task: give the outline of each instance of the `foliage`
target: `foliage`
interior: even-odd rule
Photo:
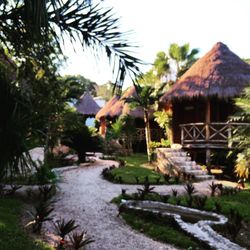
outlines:
[[[35,178],[37,182],[38,183],[42,185],[53,182],[57,181],[56,180],[56,174],[51,170],[50,166],[46,163],[43,164],[36,168],[37,170],[37,172],[35,174]]]
[[[126,102],[130,104],[132,108],[139,107],[143,108],[144,114],[145,131],[146,137],[146,144],[147,148],[148,162],[152,161],[151,160],[152,151],[150,147],[151,140],[150,127],[149,116],[149,112],[152,107],[162,94],[161,92],[163,86],[156,90],[154,87],[146,85],[145,86],[141,86],[138,84],[134,85],[134,86],[136,90],[136,95],[126,98]]]
[[[0,180],[4,175],[18,173],[27,173],[32,162],[30,157],[28,153],[28,149],[25,143],[29,134],[29,125],[31,121],[30,114],[29,102],[25,99],[20,90],[15,87],[13,80],[10,76],[11,72],[3,67],[1,62],[0,65],[0,114],[1,118],[0,127],[0,136],[1,140],[0,147],[1,154],[0,161]]]
[[[243,150],[242,151],[242,152],[237,155],[237,158],[235,168],[235,172],[238,177],[244,179],[249,177],[250,161],[250,126],[245,126],[241,127],[237,130],[233,139],[233,142],[237,142],[238,146],[237,147]],[[233,118],[234,120],[246,122],[250,122],[250,87],[247,87],[241,97],[236,99],[235,103],[236,105],[240,110]]]
[[[78,41],[82,44],[83,48],[87,47],[92,49],[94,53],[98,53],[100,48],[110,60],[110,64],[114,65],[113,71],[116,72],[116,83],[122,84],[127,73],[136,74],[139,70],[137,66],[141,61],[127,53],[132,46],[129,42],[125,34],[119,31],[119,19],[112,16],[112,9],[102,9],[99,4],[94,5],[91,1],[82,0],[66,1],[47,1],[43,0],[39,2],[29,1],[18,2],[20,1],[2,1],[0,5],[0,17],[2,21],[0,25],[1,33],[0,39],[6,46],[10,48],[14,47],[18,53],[22,52],[26,52],[35,45],[46,48],[50,45],[51,41],[55,42],[60,49],[65,38],[70,38],[71,43]]]
[[[170,112],[166,111],[158,111],[154,112],[154,118],[155,116],[154,120],[158,123],[159,127],[161,127],[164,131],[164,132],[168,139],[169,139],[169,129],[173,128],[172,127],[172,114]]]
[[[134,229],[140,231],[156,240],[179,247],[185,249],[204,249],[201,247],[189,237],[184,234],[167,223],[164,222],[164,223],[159,220],[158,220],[154,218],[153,220],[150,216],[143,216],[143,214],[140,216],[130,213],[125,212],[121,214],[124,220]]]
[[[72,236],[70,236],[70,240],[72,244],[73,249],[76,250],[80,249],[93,242],[95,241],[90,237],[87,236],[87,232],[83,231],[81,234],[75,233],[72,234]]]
[[[79,226],[77,225],[75,225],[75,221],[73,220],[66,221],[63,219],[59,220],[54,223],[54,225],[56,232],[61,238],[63,240],[66,238],[64,237]]]
[[[97,96],[101,96],[105,101],[109,101],[112,97],[113,93],[113,83],[109,81],[107,83],[100,85],[97,86],[96,93]]]
[[[119,157],[126,162],[126,165],[122,167],[118,168],[111,168],[108,174],[110,178],[111,182],[112,180],[116,181],[119,176],[122,177],[123,183],[132,184],[143,184],[147,175],[148,179],[148,180],[150,184],[157,184],[157,180],[160,178],[158,185],[159,184],[165,183],[163,175],[160,174],[156,172],[149,168],[144,167],[141,165],[147,161],[146,155],[142,154],[132,154],[134,155],[123,157]]]
[[[91,93],[91,95],[96,96],[96,90],[98,86],[96,83],[88,79],[81,75],[65,75],[62,77],[60,77],[60,81],[63,82],[63,83],[65,90],[66,93],[64,93],[65,99],[68,101],[73,102],[75,103],[80,97],[83,93],[87,91]]]
[[[1,237],[0,241],[1,249],[6,249],[6,250],[10,249],[21,250],[25,249],[26,250],[52,250],[52,248],[38,240],[30,239],[23,231],[20,225],[20,217],[22,206],[23,205],[21,201],[15,199],[11,199],[1,198],[0,201],[0,231]]]
[[[145,196],[152,193],[156,193],[153,191],[155,187],[150,187],[150,185],[149,181],[147,181],[145,180],[142,188],[137,188],[139,196],[141,200],[144,200]]]
[[[84,125],[84,118],[81,114],[73,112],[69,112],[64,114],[64,125],[62,139],[62,144],[68,146],[76,151],[78,155],[79,161],[80,162],[85,162],[86,160],[86,152],[93,152],[102,151],[103,145],[103,139],[97,134]],[[74,121],[73,123],[71,122]]]
[[[189,197],[193,195],[193,194],[197,192],[197,191],[193,185],[194,184],[188,183],[187,183],[184,188],[186,189],[184,190],[188,193],[187,194]]]
[[[197,59],[195,58],[199,51],[198,49],[192,49],[190,52],[190,45],[187,43],[181,46],[175,43],[174,43],[172,44],[171,44],[168,51],[170,59],[175,63],[177,72],[177,78],[184,74],[191,66]]]
[[[38,203],[39,204],[35,206],[35,212],[30,212],[33,217],[34,220],[31,223],[33,228],[33,232],[36,233],[40,234],[42,226],[42,224],[46,221],[51,221],[52,219],[52,217],[50,217],[51,212],[55,209],[51,207],[49,202],[46,202],[42,201]]]
[[[161,147],[169,147],[170,145],[170,141],[169,140],[161,139],[161,141],[159,142],[151,141],[151,144],[150,145],[152,149],[158,148]]]

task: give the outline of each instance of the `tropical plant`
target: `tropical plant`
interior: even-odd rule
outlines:
[[[92,131],[86,126],[84,125],[85,119],[81,114],[74,112],[68,112],[64,114],[63,129],[61,143],[73,149],[77,152],[79,162],[85,162],[86,160],[86,152],[95,152],[99,151],[99,152],[103,150],[103,140],[99,135]],[[71,122],[74,121],[73,123]]]
[[[147,195],[151,193],[156,193],[153,191],[155,187],[151,187],[149,182],[145,181],[143,185],[143,188],[137,188],[139,195],[139,196],[142,201],[145,197]]]
[[[196,58],[197,53],[198,55],[199,50],[197,49],[192,49],[190,52],[190,45],[187,43],[181,46],[180,46],[176,43],[174,43],[170,45],[168,52],[170,59],[172,59],[172,60],[176,66],[176,72],[177,78],[178,78],[186,72],[197,59]]]
[[[193,195],[193,194],[197,192],[195,188],[192,183],[187,183],[184,188],[186,189],[184,190],[188,193],[187,194],[189,197]]]
[[[140,60],[128,54],[128,50],[132,47],[125,34],[119,31],[119,18],[113,18],[112,9],[102,9],[100,4],[94,4],[89,0],[45,1],[47,0],[35,1],[30,0],[26,1],[2,1],[0,5],[0,14],[1,22],[0,26],[1,32],[0,39],[9,48],[14,47],[18,52],[22,51],[26,52],[34,46],[34,42],[42,47],[56,41],[57,46],[61,47],[63,41],[68,38],[73,42],[77,40],[81,42],[83,48],[88,47],[92,49],[94,53],[98,53],[99,48],[103,49],[110,61],[114,66],[113,70],[117,72],[116,84],[121,86],[127,73],[136,74],[139,70],[137,64],[140,63]]]
[[[207,196],[194,196],[194,203],[198,209],[203,210],[205,206],[207,200]]]
[[[44,186],[40,186],[39,189],[40,195],[39,195],[41,200],[45,202],[47,202],[53,195],[55,191],[55,186],[53,185],[42,185]]]
[[[249,177],[250,165],[250,126],[242,126],[237,129],[233,138],[233,142],[237,142],[237,148],[241,148],[241,153],[238,154],[237,157],[235,168],[235,172],[238,177],[243,180],[248,178]],[[233,117],[231,118],[234,120],[246,122],[250,122],[250,87],[247,87],[244,92],[242,96],[236,99],[235,102],[236,106],[240,109],[238,113]]]
[[[50,206],[50,203],[41,201],[43,202],[39,202],[39,203],[35,208],[35,212],[30,212],[34,219],[33,221],[28,224],[31,224],[33,227],[33,232],[36,233],[40,234],[42,225],[45,221],[51,221],[52,219],[52,217],[50,217],[51,212],[55,209]]]
[[[144,116],[145,129],[146,139],[147,152],[148,158],[148,162],[152,161],[151,160],[152,151],[150,146],[151,142],[150,123],[149,116],[149,112],[152,107],[162,94],[161,92],[162,88],[160,88],[156,91],[153,86],[140,86],[139,84],[135,84],[136,94],[136,95],[126,98],[126,102],[130,103],[130,104],[132,108],[139,107],[143,108]]]
[[[83,231],[83,232],[79,234],[77,233],[73,233],[71,237],[70,235],[70,240],[72,244],[73,249],[76,250],[80,249],[93,242],[95,241],[90,237],[87,236],[87,232],[85,231]]]
[[[31,114],[29,102],[24,97],[21,92],[21,90],[16,88],[13,81],[13,73],[10,69],[6,69],[1,60],[0,65],[0,114],[1,118],[0,125],[0,136],[1,140],[0,147],[1,154],[0,161],[0,179],[4,177],[4,175],[12,175],[20,173],[24,174],[29,172],[29,168],[32,161],[28,154],[28,150],[27,146],[25,142],[29,137],[29,130],[31,119]]]
[[[20,166],[19,171],[26,169],[30,166],[28,152],[29,146],[45,145],[45,162],[47,158],[47,154],[58,141],[58,136],[60,125],[61,113],[64,108],[65,98],[68,91],[64,91],[57,73],[59,62],[63,61],[62,48],[65,40],[69,39],[72,43],[80,41],[83,47],[92,49],[94,56],[102,50],[110,60],[116,79],[114,86],[121,87],[128,72],[132,77],[139,72],[138,66],[142,61],[130,55],[128,51],[132,48],[125,33],[119,31],[118,18],[114,18],[111,9],[102,9],[99,4],[94,4],[89,0],[68,0],[64,1],[58,0],[42,0],[36,1],[30,0],[24,1],[14,0],[12,1],[0,1],[0,38],[1,42],[0,46],[4,48],[5,63],[11,72],[8,80],[4,79],[4,74],[1,73],[1,89],[0,98],[2,107],[0,111],[1,118],[0,131],[1,145],[5,145],[0,148],[3,156],[0,160],[0,176],[2,176],[7,168],[10,172]]]
[[[59,221],[54,222],[54,226],[57,234],[61,237],[58,247],[58,249],[62,249],[65,243],[65,236],[78,227],[78,225],[75,225],[75,221],[73,220],[72,219],[66,222],[64,219],[57,220]]]
[[[170,144],[172,144],[172,112],[163,110],[164,111],[158,111],[154,112],[154,120],[158,123],[159,127],[160,127],[164,130],[165,136],[167,136],[168,141],[169,139]]]
[[[215,194],[216,190],[218,187],[218,185],[213,182],[210,184],[209,183],[209,187],[211,191],[211,196],[213,197]]]

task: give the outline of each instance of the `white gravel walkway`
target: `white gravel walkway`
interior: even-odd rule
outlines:
[[[56,196],[55,211],[55,220],[60,218],[69,219],[75,219],[81,230],[87,230],[88,234],[94,238],[95,242],[90,244],[87,249],[96,250],[144,250],[177,249],[172,246],[157,242],[147,237],[140,233],[133,230],[119,217],[117,217],[118,211],[117,206],[111,203],[111,199],[120,194],[122,188],[128,189],[128,193],[136,191],[137,185],[127,185],[113,184],[101,178],[101,172],[103,168],[113,165],[115,162],[96,159],[96,161],[91,167],[82,167],[65,170],[61,173],[62,179],[59,185],[59,190]],[[172,188],[182,191],[184,190],[183,186],[177,185],[172,186],[156,186],[155,191],[170,193]],[[196,183],[196,189],[203,192],[208,192],[207,186],[209,182]],[[46,228],[47,233],[53,231],[51,224],[47,223]]]

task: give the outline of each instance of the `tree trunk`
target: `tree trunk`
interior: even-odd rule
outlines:
[[[87,162],[86,161],[86,152],[81,152],[83,151],[79,152],[81,151],[77,151],[78,158],[78,162],[81,163]]]
[[[151,141],[151,137],[150,126],[149,117],[148,110],[146,109],[144,109],[144,116],[145,128],[146,142],[147,150],[148,162],[151,162],[151,149],[150,145]]]

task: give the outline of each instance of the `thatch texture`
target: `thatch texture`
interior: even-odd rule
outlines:
[[[218,42],[210,51],[196,62],[173,86],[161,99],[160,101],[164,103],[169,100],[183,98],[206,97],[211,97],[216,96],[219,98],[229,98],[238,96],[243,89],[250,84],[250,65],[240,59],[237,55],[230,51],[226,45],[220,42]]]
[[[115,96],[110,100],[106,104],[96,115],[96,119],[99,120],[103,117],[115,118],[121,115],[130,115],[135,118],[143,118],[143,108],[139,107],[134,109],[131,109],[128,103],[125,102],[126,98],[136,95],[136,91],[134,86],[133,86],[129,88],[125,92],[120,98],[116,96]]]
[[[98,112],[95,117],[98,121],[99,120],[103,117],[106,117],[111,116],[109,114],[111,110],[111,109],[114,105],[119,99],[119,96],[113,96]]]
[[[90,92],[85,92],[80,98],[79,103],[76,104],[76,108],[79,113],[81,113],[86,116],[95,116],[100,109],[100,107],[98,105],[89,93]]]

